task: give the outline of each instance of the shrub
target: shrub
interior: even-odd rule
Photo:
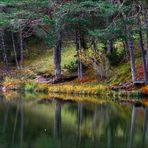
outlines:
[[[65,64],[64,67],[66,69],[70,72],[73,73],[73,72],[77,72],[77,62],[75,61],[71,61],[70,64]]]

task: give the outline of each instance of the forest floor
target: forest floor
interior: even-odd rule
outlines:
[[[6,89],[18,89],[22,88],[26,90],[26,91],[45,92],[63,93],[70,94],[77,94],[86,95],[84,94],[93,95],[100,95],[111,96],[115,95],[126,96],[137,96],[145,94],[148,94],[148,86],[143,86],[133,87],[131,81],[131,77],[130,64],[129,62],[120,64],[111,68],[109,77],[104,80],[98,80],[94,74],[93,70],[89,69],[85,70],[85,72],[82,80],[80,81],[76,78],[77,72],[69,72],[64,66],[76,61],[75,53],[76,54],[74,47],[64,48],[62,51],[62,73],[63,77],[60,82],[61,83],[56,84],[52,84],[54,76],[53,57],[53,51],[47,49],[43,51],[41,50],[36,50],[37,46],[33,46],[29,49],[31,49],[30,54],[26,54],[24,65],[24,70],[17,70],[13,69],[9,76],[5,71],[1,71],[0,77],[5,77],[1,84]],[[143,70],[141,62],[141,57],[139,54],[135,54],[136,59],[135,64],[136,62],[137,80],[143,80]]]

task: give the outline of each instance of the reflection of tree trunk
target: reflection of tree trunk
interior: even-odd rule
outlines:
[[[61,106],[60,102],[57,101],[55,107],[55,113],[54,126],[54,136],[60,138],[61,136]]]
[[[112,131],[110,127],[109,127],[107,131],[107,147],[110,148],[112,147]]]
[[[21,121],[21,125],[20,129],[21,128],[20,133],[21,137],[20,135],[20,143],[22,146],[23,142],[23,135],[24,123],[24,119],[23,106],[23,99],[21,97],[20,104],[21,102],[20,107],[20,111]]]
[[[147,127],[148,117],[148,107],[146,107],[144,113],[144,121],[143,128],[142,141],[142,147],[144,147],[145,139],[145,135],[147,131]]]
[[[93,138],[92,136],[93,140],[92,138],[94,145],[95,148],[95,144],[96,134],[96,127],[97,113],[97,106],[95,106],[94,115],[93,114],[92,125],[92,132]]]
[[[129,135],[130,128],[130,124],[128,120],[126,123],[126,126],[124,132],[124,139],[125,147],[127,147],[127,142],[129,138],[128,134]]]
[[[77,135],[78,135],[77,140],[77,141],[78,146],[81,142],[81,127],[83,116],[83,104],[82,103],[78,103],[78,122]]]
[[[15,119],[13,131],[12,139],[12,143],[14,143],[15,134],[16,130],[17,123],[19,110],[19,103],[17,106]]]
[[[135,130],[136,118],[136,108],[133,104],[132,114],[131,127],[130,135],[129,148],[133,147],[134,137]]]
[[[3,132],[4,134],[6,129],[8,116],[9,108],[9,104],[6,104],[6,109],[4,117],[4,124],[3,128]]]

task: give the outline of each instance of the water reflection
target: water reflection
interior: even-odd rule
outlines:
[[[0,99],[0,147],[24,147],[26,148],[31,147],[35,148],[42,147],[51,147],[56,148],[60,147],[81,148],[94,147],[92,148],[103,147],[109,148],[116,147],[127,147],[131,148],[140,147],[144,147],[148,146],[147,137],[148,132],[147,128],[148,120],[148,107],[142,106],[138,106],[134,104],[130,105],[124,105],[116,103],[108,104],[110,103],[99,105],[91,104],[79,102],[70,102],[62,101],[55,99],[51,99],[51,101],[46,104],[43,103],[41,104],[36,101],[30,101],[25,98],[21,98],[14,101],[6,101],[3,96]]]

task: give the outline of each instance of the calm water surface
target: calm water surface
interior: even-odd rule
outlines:
[[[52,99],[45,103],[37,101],[39,98],[32,100],[30,100],[24,97],[18,98],[20,99],[6,101],[5,97],[1,97],[0,100],[0,148],[22,147],[27,148],[106,148],[119,147],[124,148],[137,147],[139,148],[148,147],[148,140],[147,142],[148,134],[147,128],[148,122],[148,108],[144,106],[138,107],[132,103],[128,105],[116,103],[109,103],[97,105],[93,104],[68,101],[70,102],[62,101],[56,99]]]

